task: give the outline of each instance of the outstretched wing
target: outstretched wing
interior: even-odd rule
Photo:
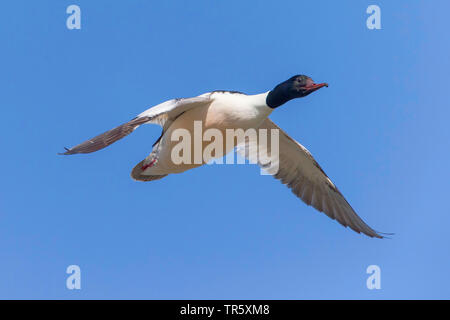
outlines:
[[[63,155],[68,155],[80,153],[89,153],[97,151],[106,147],[129,134],[142,124],[149,123],[153,123],[161,125],[165,129],[181,114],[190,109],[208,104],[210,101],[209,95],[204,95],[192,98],[175,99],[167,101],[151,108],[142,113],[130,121],[103,133],[76,146],[69,149],[67,148]]]
[[[382,238],[383,237],[367,225],[356,213],[341,193],[325,173],[306,148],[290,137],[275,124],[270,119],[266,119],[260,127],[260,129],[267,129],[269,134],[271,129],[279,129],[279,156],[277,157],[276,152],[270,153],[270,147],[261,146],[254,142],[248,140],[244,148],[238,148],[238,152],[243,156],[249,157],[251,159],[258,159],[256,153],[261,152],[267,155],[265,161],[257,161],[264,169],[267,158],[269,160],[270,166],[267,171],[289,187],[296,196],[303,200],[306,204],[311,205],[346,227],[348,226],[355,231],[359,233],[363,233],[370,237]],[[271,172],[271,168],[279,169]]]
[[[106,147],[118,140],[121,139],[132,132],[140,125],[149,121],[149,119],[145,117],[135,118],[130,121],[110,130],[103,133],[76,146],[69,149],[66,148],[66,152],[62,153],[64,155],[68,155],[80,153],[89,153],[97,151]]]

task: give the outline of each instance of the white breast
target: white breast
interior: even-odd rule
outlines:
[[[184,113],[176,119],[166,131],[163,136],[161,142],[161,150],[159,156],[159,166],[164,167],[164,171],[171,172],[181,172],[199,166],[194,164],[186,165],[176,165],[172,163],[171,156],[172,148],[179,142],[171,140],[172,134],[179,129],[186,129],[191,133],[191,137],[194,137],[194,121],[201,121],[202,129],[202,133],[211,128],[220,130],[225,140],[226,135],[226,129],[241,129],[258,128],[263,121],[269,116],[273,109],[269,107],[265,104],[267,93],[255,95],[248,95],[236,93],[224,92],[212,92],[204,95],[210,94],[212,101],[208,106],[195,108]],[[232,150],[225,149],[224,155]],[[204,143],[202,149],[208,144]]]
[[[224,92],[214,92],[211,96],[213,101],[207,110],[205,126],[219,129],[234,128],[239,128],[246,129],[259,126],[266,117],[274,110],[266,105],[265,100],[268,93],[265,93],[257,95],[248,95],[236,93]]]

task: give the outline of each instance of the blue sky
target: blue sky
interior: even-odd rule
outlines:
[[[370,299],[450,298],[449,243],[450,210],[447,203],[449,186],[448,80],[450,68],[447,17],[450,7],[449,1],[207,1],[39,1],[4,1],[0,15],[0,103],[2,107],[0,209],[0,298],[125,299]],[[190,97],[215,89],[232,89],[254,94],[266,91],[298,72],[331,86],[303,99],[293,100],[274,112],[271,118],[294,138],[306,146],[356,210],[375,229],[396,234],[392,239],[378,240],[359,235],[305,205],[284,186],[269,176],[260,176],[258,167],[247,165],[224,165],[206,166],[154,182],[138,183],[129,178],[131,168],[148,154],[161,128],[147,125],[113,146],[91,155],[60,157],[56,153],[132,118],[150,106],[175,97]],[[82,30],[66,29],[66,8],[72,3],[81,6]],[[372,3],[381,7],[382,30],[366,29],[366,7]],[[73,264],[81,266],[82,290],[66,289],[66,267]],[[366,268],[373,263],[381,268],[381,290],[366,289]]]

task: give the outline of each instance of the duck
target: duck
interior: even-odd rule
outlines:
[[[196,124],[204,131],[210,129],[223,133],[227,130],[236,129],[275,130],[278,134],[276,159],[270,159],[277,164],[275,171],[268,173],[289,188],[299,198],[305,203],[354,231],[372,238],[383,238],[383,233],[376,231],[361,219],[311,154],[304,146],[295,140],[270,120],[269,115],[275,110],[294,99],[303,98],[324,87],[328,87],[328,83],[316,83],[308,76],[299,74],[291,77],[275,86],[272,90],[263,93],[250,95],[237,91],[218,90],[202,94],[196,97],[172,99],[149,108],[129,121],[71,148],[66,148],[62,155],[67,155],[91,153],[100,150],[125,137],[144,124],[156,124],[162,127],[162,134],[155,142],[149,155],[132,169],[131,176],[136,181],[152,181],[161,179],[170,174],[180,173],[203,165],[212,159],[201,159],[201,161],[189,161],[174,163],[173,152],[178,142],[173,136],[181,132],[194,133]],[[235,139],[211,158],[219,158],[233,150],[248,158],[260,147],[264,148],[261,142],[247,137],[242,140]],[[262,168],[268,164],[256,161]],[[205,149],[205,143],[201,143],[201,149]]]

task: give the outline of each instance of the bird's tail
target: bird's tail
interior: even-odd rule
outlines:
[[[158,180],[163,178],[168,175],[167,174],[159,175],[148,175],[144,174],[144,172],[149,170],[145,170],[144,163],[145,160],[143,160],[137,164],[133,169],[131,173],[131,177],[135,180],[140,181],[149,181]]]

